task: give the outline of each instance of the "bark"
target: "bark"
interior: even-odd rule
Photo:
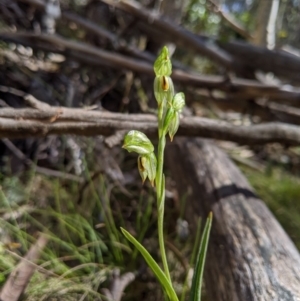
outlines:
[[[267,27],[267,48],[270,49],[274,49],[276,45],[276,21],[279,9],[280,0],[273,0]]]
[[[95,67],[102,66],[108,66],[117,70],[124,69],[131,70],[135,72],[149,75],[152,79],[154,75],[153,66],[148,62],[127,57],[127,56],[109,52],[82,42],[78,42],[65,39],[57,35],[49,35],[43,34],[0,32],[0,40],[10,41],[44,51],[60,53],[77,60],[78,61]],[[236,97],[243,99],[249,99],[249,97],[267,97],[271,99],[284,101],[295,104],[299,104],[300,100],[300,89],[288,86],[278,86],[271,84],[264,84],[257,82],[259,81],[237,78],[231,78],[222,76],[206,75],[202,75],[183,71],[178,69],[173,71],[172,78],[176,81],[186,85],[205,88],[211,90],[215,89],[230,93]]]
[[[246,68],[251,68],[254,70],[261,70],[265,72],[272,72],[276,75],[280,77],[288,78],[289,80],[297,82],[300,78],[299,74],[300,58],[299,56],[295,55],[279,49],[274,50],[270,50],[264,47],[260,47],[249,44],[244,42],[236,41],[231,42],[227,43],[218,42],[219,46],[223,49],[229,52],[237,59],[243,60],[245,64]],[[289,88],[287,85],[287,89]]]
[[[179,26],[167,19],[162,18],[155,13],[147,11],[144,7],[137,2],[131,1],[119,1],[119,2],[112,0],[100,0],[103,2],[113,7],[123,10],[144,21],[146,21],[153,26],[164,33],[172,37],[178,43],[185,46],[190,47],[200,53],[225,66],[229,68],[234,68],[235,61],[233,59],[230,54],[226,53],[216,45],[214,45],[211,43],[204,43],[200,40],[197,40],[196,37],[182,27]]]
[[[217,1],[213,0],[208,0],[208,3],[211,4],[212,8],[211,10],[215,13],[219,15],[235,32],[239,34],[247,40],[251,40],[254,38],[253,37],[239,20],[235,18],[236,17],[228,12],[229,11],[222,10],[221,3],[217,3]]]
[[[209,211],[213,211],[214,217],[206,265],[205,279],[206,287],[210,300],[219,301],[296,301],[300,300],[300,256],[295,246],[265,204],[255,194],[245,178],[238,169],[223,152],[211,143],[203,140],[183,140],[169,148],[167,156],[168,162],[177,185],[183,194],[190,186],[193,192],[188,201],[187,212],[187,219],[192,222],[195,215],[205,217]]]
[[[206,36],[195,34],[175,24],[170,20],[165,20],[164,17],[147,9],[134,1],[123,1],[104,0],[107,4],[125,11],[143,22],[143,28],[148,27],[148,34],[152,34],[153,38],[161,40],[165,43],[170,42],[183,45],[185,50],[189,49],[196,51],[197,54],[203,55],[217,62],[222,66],[232,68],[236,71],[247,69],[251,71],[256,70],[261,70],[265,72],[272,72],[277,76],[287,78],[298,83],[300,79],[299,71],[300,65],[300,58],[296,56],[281,50],[270,50],[264,47],[260,47],[243,42],[238,41],[220,42]],[[148,53],[144,53],[133,49],[117,40],[117,36],[111,32],[106,31],[98,25],[88,20],[83,20],[80,16],[63,11],[63,18],[74,21],[87,30],[99,35],[101,37],[109,40],[115,45],[126,52],[149,61],[151,57]],[[87,59],[85,54],[80,53],[76,58],[80,61],[91,62],[91,64],[101,65],[101,63],[94,61],[106,61],[101,57],[94,57],[90,52],[88,56],[92,58],[92,61]],[[27,3],[40,9],[44,8],[42,0],[17,0],[15,1]],[[27,41],[22,39],[14,42],[26,43],[31,47],[36,48],[39,40],[34,40],[32,44]],[[75,57],[74,48],[67,51],[68,56]],[[261,1],[261,7],[265,5],[265,2],[270,6],[271,2],[265,1]],[[264,27],[266,32],[267,21],[270,20],[267,15]],[[279,98],[290,98],[286,95],[278,95]],[[185,82],[193,84],[193,79],[189,79]],[[286,87],[283,91],[291,91],[291,87]],[[40,42],[39,47],[46,42],[46,40]],[[3,39],[8,38],[7,34],[2,36]],[[263,95],[269,98],[269,93]]]
[[[263,0],[265,1],[260,1],[259,4],[256,21],[256,25],[253,43],[257,45],[264,46],[266,45],[267,37],[267,26],[269,21],[271,9],[272,9],[272,1],[274,0]]]
[[[90,111],[83,109],[61,107],[39,106],[41,109],[22,109],[4,108],[0,110],[0,138],[34,137],[38,137],[55,134],[70,134],[90,136],[102,135],[107,136],[114,135],[116,131],[133,130],[138,130],[142,131],[150,137],[155,138],[157,134],[157,121],[155,115],[137,114],[125,114],[94,111]],[[277,142],[289,145],[300,145],[300,130],[299,126],[276,122],[265,123],[248,126],[236,126],[224,121],[220,121],[207,118],[195,117],[188,116],[181,119],[178,134],[180,136],[201,137],[232,141],[242,144],[250,145]],[[35,99],[32,105],[37,106],[37,100]]]
[[[234,111],[248,115],[251,119],[255,116],[259,117],[261,121],[265,122],[268,121],[275,121],[284,122],[290,124],[295,124],[300,125],[300,109],[298,108],[285,105],[274,102],[271,102],[263,100],[253,100],[241,102],[239,98],[232,97],[224,98],[209,94],[202,91],[197,91],[195,94],[200,96],[199,103],[208,106],[214,105],[220,110],[220,116],[222,116],[222,113],[228,111]]]

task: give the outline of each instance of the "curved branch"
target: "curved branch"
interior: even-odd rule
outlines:
[[[274,50],[270,50],[264,47],[260,47],[241,41],[231,41],[224,43],[224,41],[218,41],[203,35],[197,35],[175,24],[169,20],[164,20],[162,16],[151,12],[134,1],[127,1],[101,0],[109,5],[119,8],[142,20],[148,20],[149,26],[161,35],[174,43],[178,44],[178,42],[184,43],[185,48],[194,49],[199,53],[207,56],[207,57],[217,61],[222,64],[223,53],[225,57],[230,57],[229,62],[232,68],[240,72],[242,67],[251,71],[256,70],[261,70],[265,72],[272,72],[277,76],[282,76],[298,83],[300,78],[299,72],[300,64],[300,60],[298,56],[279,49]],[[44,9],[44,4],[42,0],[15,0],[13,1],[24,2],[40,9]],[[138,57],[145,59],[148,55],[142,52],[134,53]],[[89,21],[89,29],[97,27]],[[279,99],[283,97],[288,98],[284,92],[284,95],[277,95]],[[112,33],[106,33],[111,37]],[[226,66],[226,59],[223,65]],[[69,17],[63,14],[63,17]],[[78,22],[80,20],[76,17]],[[217,57],[219,53],[220,58]],[[208,0],[211,2],[214,0]],[[268,97],[270,95],[264,95]]]
[[[226,67],[232,69],[236,63],[229,53],[225,52],[215,44],[210,43],[206,43],[198,39],[193,35],[183,28],[163,18],[159,15],[148,10],[139,3],[135,1],[129,1],[100,0],[103,2],[111,6],[122,10],[127,12],[140,19],[147,22],[169,35],[183,45],[187,45],[202,54]]]
[[[213,0],[208,0],[208,1],[212,6],[212,11],[220,16],[232,29],[243,37],[247,40],[249,40],[253,39],[253,37],[247,30],[243,25],[243,24],[238,21],[234,16],[227,12],[223,10],[222,11],[221,5],[217,3]]]
[[[78,60],[78,61],[94,66],[109,66],[117,69],[124,68],[139,73],[147,74],[153,76],[154,72],[151,64],[142,60],[133,59],[123,55],[102,50],[98,48],[82,42],[78,42],[65,39],[57,35],[37,34],[22,32],[0,32],[0,40],[10,41],[37,49],[65,54]],[[232,94],[243,99],[251,97],[268,97],[271,99],[285,100],[291,103],[299,103],[300,99],[300,88],[296,88],[288,86],[279,86],[262,84],[254,80],[235,78],[224,78],[223,76],[203,75],[182,71],[177,69],[173,71],[172,75],[173,79],[186,85],[205,88],[210,90],[215,89],[221,90]]]

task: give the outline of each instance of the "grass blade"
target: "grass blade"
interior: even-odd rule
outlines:
[[[124,235],[138,250],[142,255],[146,261],[148,265],[152,270],[155,275],[165,290],[170,300],[174,301],[178,301],[178,298],[174,290],[172,285],[167,278],[165,274],[146,249],[127,231],[125,229],[121,228],[121,230]]]
[[[203,275],[206,256],[209,239],[212,222],[212,218],[213,218],[212,212],[210,212],[205,225],[200,244],[195,267],[194,272],[190,297],[190,301],[200,301],[201,299],[201,292],[203,280]]]

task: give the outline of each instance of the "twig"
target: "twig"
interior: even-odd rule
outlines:
[[[10,93],[23,98],[27,104],[33,108],[40,110],[46,110],[50,108],[50,106],[49,105],[38,100],[32,95],[24,92],[20,90],[10,87],[8,87],[0,85],[0,91],[6,93]]]
[[[152,63],[155,58],[150,52],[141,51],[136,48],[129,46],[124,40],[120,41],[118,36],[94,23],[80,16],[73,13],[67,12],[63,12],[63,17],[69,21],[75,22],[77,24],[90,32],[95,34],[102,38],[108,40],[116,50],[123,52]]]
[[[230,97],[224,97],[210,93],[202,89],[203,90],[194,91],[195,94],[200,96],[199,103],[204,104],[214,104],[223,111],[232,111],[240,112],[244,114],[248,114],[252,116],[259,116],[261,121],[277,121],[292,124],[300,125],[300,109],[298,108],[270,101],[262,100],[261,99],[253,100],[243,102],[238,98],[234,96]]]
[[[253,38],[253,37],[239,21],[232,15],[221,10],[220,5],[216,3],[212,0],[208,0],[208,1],[213,7],[213,12],[214,12],[220,16],[221,16],[221,18],[225,20],[234,31],[238,33],[243,37],[248,40],[254,39]]]
[[[113,43],[117,43],[117,38],[114,34],[98,25],[85,18],[80,17],[80,16],[70,12],[66,11],[64,13],[63,11],[63,16],[66,20],[74,22],[82,27],[95,34],[103,38],[108,40]]]
[[[34,166],[35,171],[38,173],[48,176],[75,181],[79,183],[83,183],[84,179],[81,177],[71,174],[55,170],[52,170],[47,168],[36,166],[34,162],[28,158],[27,158],[25,154],[21,151],[9,140],[5,138],[1,140],[7,147],[9,149],[21,160],[24,161],[25,164]]]
[[[113,274],[113,278],[110,290],[107,289],[103,290],[104,294],[109,301],[121,301],[122,296],[125,289],[135,278],[135,274],[131,272],[128,272],[120,276],[120,272],[119,269],[115,269]]]
[[[3,221],[11,220],[11,219],[15,220],[19,218],[25,214],[27,214],[35,211],[35,209],[37,209],[32,206],[28,205],[25,205],[17,207],[17,209],[9,211],[10,212],[3,211],[6,212],[2,215],[1,215],[1,219],[5,220]],[[1,210],[0,212],[1,213]]]
[[[45,6],[45,2],[42,0],[14,0],[14,1],[28,4],[32,5],[40,9],[43,9]]]
[[[113,7],[115,7],[127,12],[144,21],[148,21],[153,26],[167,34],[178,43],[179,42],[184,45],[187,45],[195,50],[211,59],[216,61],[222,65],[229,68],[233,68],[236,62],[234,60],[228,53],[224,51],[216,45],[209,43],[202,42],[202,41],[197,39],[187,31],[181,27],[176,25],[169,21],[163,18],[156,13],[148,10],[139,3],[134,1],[128,1],[100,0],[103,2]]]
[[[219,50],[226,55],[230,54],[231,58],[235,60],[233,66],[238,73],[241,70],[251,72],[255,70],[261,70],[265,72],[272,72],[277,76],[289,78],[297,83],[300,78],[299,70],[300,66],[300,61],[299,56],[288,53],[282,50],[270,50],[266,48],[256,46],[245,42],[237,41],[231,41],[226,43],[208,37],[203,35],[195,34],[182,28],[175,24],[171,20],[165,21],[161,16],[152,13],[145,8],[135,2],[106,0],[102,0],[112,5],[120,7],[143,21],[148,20],[148,29],[154,29],[160,36],[162,35],[169,40],[178,45],[179,42],[190,40],[190,43],[184,42],[185,49],[195,49],[194,44],[204,45],[208,45],[208,48],[212,48],[219,52]],[[29,3],[37,7],[43,1],[39,0],[14,0]],[[88,63],[89,59],[78,54],[77,60]],[[68,53],[68,55],[75,57],[75,53]],[[199,54],[203,54],[202,50],[198,50]],[[206,55],[214,60],[213,56]],[[128,6],[134,7],[128,10]],[[164,27],[165,22],[168,24]],[[156,34],[156,39],[159,37]],[[280,97],[284,97],[282,94]]]
[[[26,288],[35,270],[35,265],[31,263],[37,261],[40,256],[41,252],[46,245],[48,240],[44,234],[41,234],[34,245],[32,245],[29,251],[16,267],[10,275],[8,279],[4,285],[2,290],[0,294],[0,299],[3,301],[18,301],[20,297]]]

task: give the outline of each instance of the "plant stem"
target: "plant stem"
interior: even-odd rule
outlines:
[[[163,130],[163,105],[161,105],[158,110],[158,122],[159,124],[158,128],[159,138],[158,147],[157,164],[156,183],[157,197],[158,219],[158,235],[160,251],[164,270],[167,278],[171,283],[171,279],[168,266],[167,260],[164,243],[163,223],[164,217],[165,190],[165,184],[163,172],[164,155],[164,151],[166,142],[165,134]]]

